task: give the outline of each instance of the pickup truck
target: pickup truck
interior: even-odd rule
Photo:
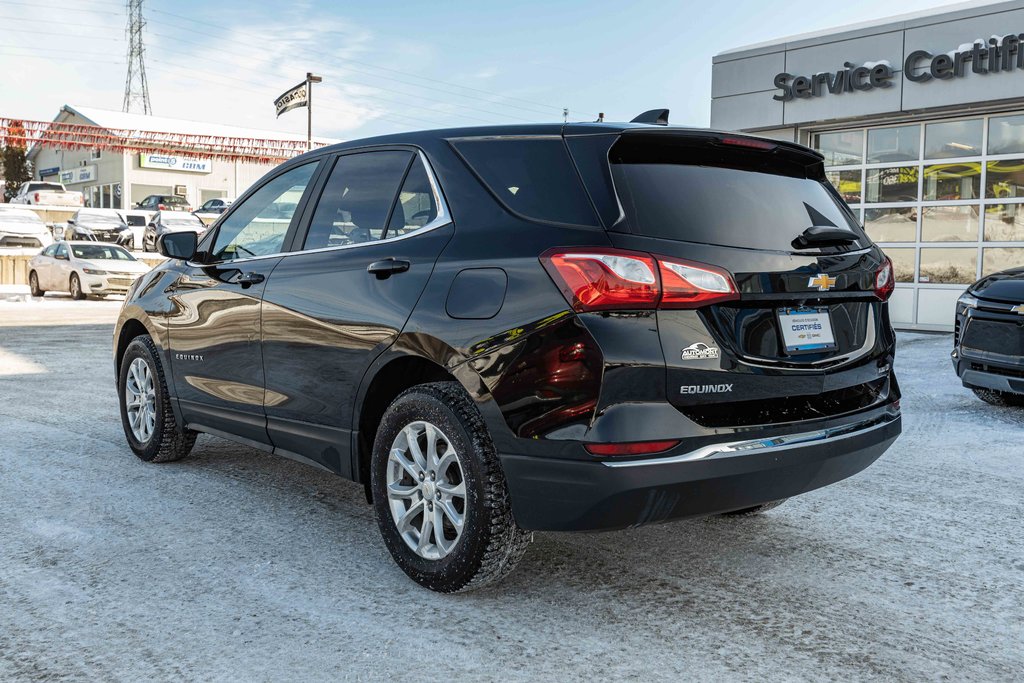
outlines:
[[[66,190],[63,184],[50,182],[30,181],[22,184],[15,196],[11,199],[10,203],[15,204],[43,205],[54,206],[70,206],[79,207],[84,206],[84,198],[81,192]]]

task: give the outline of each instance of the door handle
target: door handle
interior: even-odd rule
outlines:
[[[393,258],[389,258],[371,263],[367,268],[367,272],[374,275],[379,279],[385,279],[394,274],[405,272],[410,269],[410,262]]]
[[[265,277],[262,273],[250,272],[249,273],[241,274],[236,278],[235,283],[240,284],[243,288],[247,288],[250,286],[261,283],[265,280]]]

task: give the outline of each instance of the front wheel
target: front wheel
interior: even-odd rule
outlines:
[[[69,291],[73,299],[78,300],[84,300],[86,296],[82,289],[79,277],[77,274],[73,273],[70,277],[69,284]]]
[[[31,271],[29,275],[29,284],[32,297],[43,297],[46,292],[39,287],[38,276],[35,271]]]
[[[377,521],[385,544],[397,564],[415,581],[432,590],[447,593],[469,590],[499,581],[512,570],[523,556],[533,536],[518,527],[513,518],[505,477],[482,416],[466,392],[455,382],[438,382],[414,387],[401,394],[386,410],[375,438],[371,466],[371,484]]]
[[[118,379],[118,387],[122,425],[130,448],[142,460],[148,462],[169,462],[179,460],[189,454],[197,437],[197,433],[184,427],[178,423],[172,410],[164,373],[155,343],[148,334],[136,338],[130,342],[122,359]]]

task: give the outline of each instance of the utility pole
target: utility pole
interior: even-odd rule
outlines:
[[[127,0],[128,23],[126,29],[126,34],[129,44],[127,59],[128,65],[123,104],[123,112],[131,112],[139,106],[144,114],[152,114],[149,92],[144,63],[144,47],[142,34],[145,23],[142,13],[143,0]]]
[[[312,139],[312,84],[322,82],[322,77],[315,75],[311,72],[307,72],[306,79],[307,103],[307,150],[313,150]]]

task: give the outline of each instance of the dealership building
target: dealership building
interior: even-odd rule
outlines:
[[[87,207],[129,209],[150,194],[181,195],[195,208],[212,198],[235,198],[273,167],[274,161],[240,157],[231,158],[223,153],[225,141],[232,145],[251,143],[264,148],[267,143],[305,145],[305,136],[216,124],[120,112],[65,104],[53,121],[61,128],[64,142],[76,126],[98,127],[111,133],[110,138],[123,146],[142,146],[135,151],[111,151],[82,145],[48,144],[45,136],[27,152],[37,179],[64,183],[68,189],[83,192]],[[157,141],[161,149],[145,149]],[[203,156],[204,143],[212,152]],[[89,133],[89,139],[97,139],[96,133]]]
[[[894,261],[898,285],[890,303],[894,322],[904,328],[951,330],[955,300],[969,284],[985,274],[1024,264],[1024,1],[1009,2],[959,4],[934,12],[913,14],[734,49],[715,56],[713,63],[711,121],[712,128],[745,131],[809,145],[823,153],[828,177],[864,223],[869,234]]]

